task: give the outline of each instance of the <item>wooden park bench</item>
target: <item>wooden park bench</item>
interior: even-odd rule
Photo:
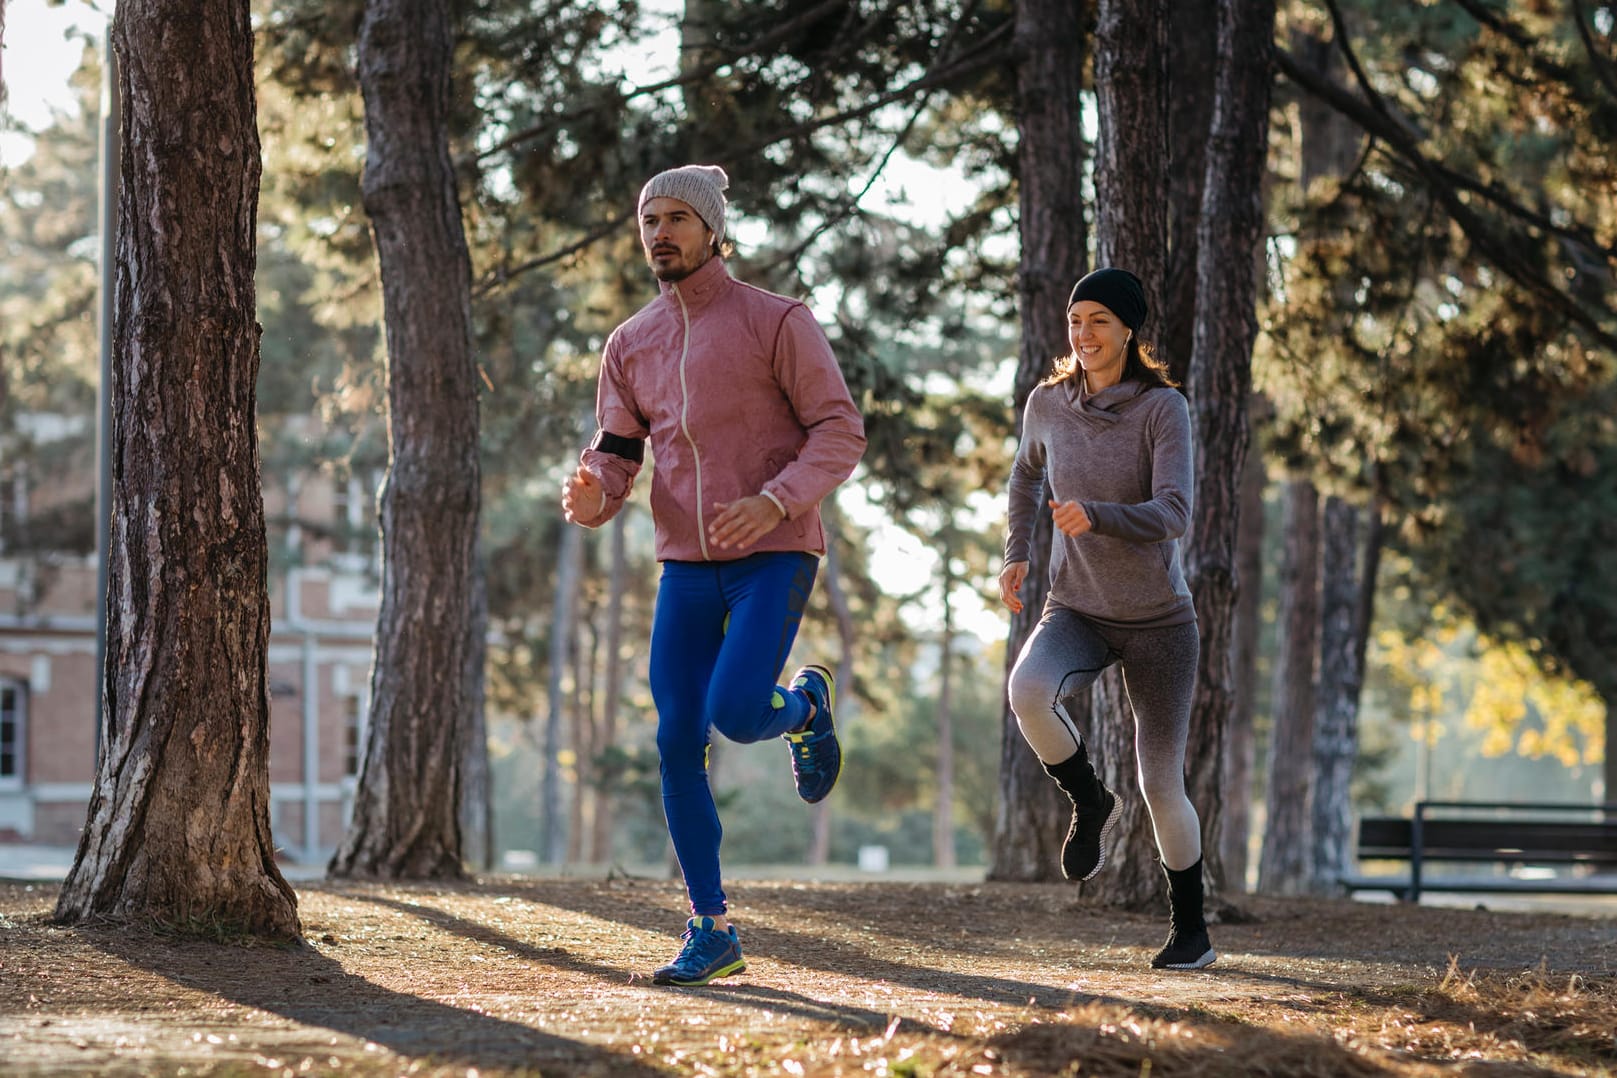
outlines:
[[[1412,817],[1361,817],[1356,852],[1359,861],[1408,861],[1408,875],[1349,875],[1340,881],[1349,891],[1387,890],[1403,901],[1418,902],[1423,891],[1617,894],[1617,804],[1593,805],[1442,801],[1417,802]],[[1494,865],[1494,874],[1434,874],[1427,870],[1432,863],[1447,865],[1463,863]]]

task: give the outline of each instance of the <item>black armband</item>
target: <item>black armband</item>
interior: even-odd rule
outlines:
[[[644,463],[644,439],[630,438],[610,433],[604,430],[599,430],[588,448],[615,455],[638,464]]]

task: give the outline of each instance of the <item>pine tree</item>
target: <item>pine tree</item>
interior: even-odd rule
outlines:
[[[120,189],[113,383],[113,516],[101,757],[83,838],[58,900],[57,918],[73,922],[109,917],[154,920],[192,931],[235,931],[294,939],[300,932],[295,895],[276,867],[269,822],[266,545],[253,414],[259,355],[254,293],[254,224],[260,168],[252,69],[253,44],[247,2],[195,2],[186,10],[134,0],[120,5],[112,29],[121,75],[123,168]]]

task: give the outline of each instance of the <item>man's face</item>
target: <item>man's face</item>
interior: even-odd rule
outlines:
[[[673,282],[684,279],[703,265],[713,255],[713,234],[689,204],[669,197],[657,197],[648,201],[641,212],[640,234],[648,265],[659,280]]]

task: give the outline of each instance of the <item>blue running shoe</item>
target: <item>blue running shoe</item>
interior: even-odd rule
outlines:
[[[823,666],[809,665],[800,668],[793,676],[791,688],[802,691],[815,703],[816,714],[805,729],[784,734],[791,747],[794,778],[798,794],[804,801],[812,804],[823,800],[830,792],[839,777],[842,761],[841,751],[834,727],[835,684],[831,672]]]
[[[731,926],[722,931],[717,929],[712,917],[691,917],[682,936],[684,944],[680,954],[669,964],[653,971],[653,983],[661,985],[689,986],[703,986],[715,979],[742,972],[746,969],[735,928]]]

